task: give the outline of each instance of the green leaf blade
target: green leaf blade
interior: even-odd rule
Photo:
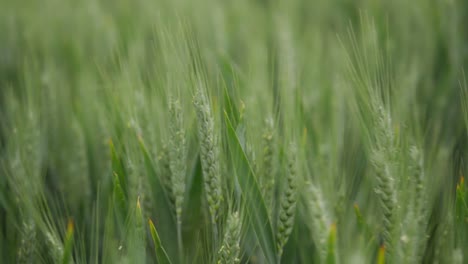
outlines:
[[[163,247],[162,247],[160,239],[156,229],[150,218],[149,221],[148,219],[151,235],[153,240],[156,257],[159,264],[170,264],[172,263]]]
[[[277,263],[277,256],[272,226],[267,209],[257,182],[255,178],[255,174],[248,160],[239,138],[226,112],[225,113],[225,117],[229,143],[230,154],[236,169],[236,176],[246,203],[246,209],[248,214],[262,251],[268,263]]]

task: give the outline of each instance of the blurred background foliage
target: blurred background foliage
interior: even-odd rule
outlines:
[[[252,165],[261,157],[264,120],[271,116],[276,120],[279,146],[277,174],[284,172],[284,148],[290,140],[298,142],[301,180],[319,183],[338,230],[338,253],[342,263],[374,263],[380,242],[380,219],[370,162],[374,131],[368,91],[378,90],[384,106],[390,109],[394,131],[404,146],[417,145],[423,150],[429,211],[428,240],[423,259],[424,263],[455,263],[458,248],[467,255],[467,220],[456,221],[456,186],[465,170],[467,135],[464,89],[464,72],[468,56],[468,2],[461,0],[313,0],[249,0],[227,1],[204,0],[108,1],[31,0],[27,1],[0,1],[0,256],[8,264],[17,262],[24,234],[31,226],[37,233],[37,242],[33,249],[34,262],[53,262],[55,253],[50,251],[53,240],[65,246],[68,219],[74,220],[73,260],[78,263],[138,263],[155,261],[150,243],[146,259],[140,259],[145,246],[138,246],[130,219],[138,197],[142,199],[145,217],[154,219],[163,245],[175,263],[179,263],[174,222],[162,184],[164,147],[169,135],[168,97],[177,97],[182,102],[188,141],[188,178],[183,220],[183,234],[188,264],[213,262],[208,220],[204,207],[195,118],[192,102],[195,75],[200,75],[209,95],[221,141],[222,172],[232,178],[235,164],[230,163],[228,128],[224,125],[225,111],[235,124]],[[305,209],[306,199],[301,196],[294,230],[283,254],[282,263],[311,263],[318,258],[309,230],[310,221]],[[127,202],[121,216],[115,204],[115,180],[113,173],[120,163],[125,164]],[[242,262],[265,263],[251,231],[243,229]],[[224,182],[229,206],[239,207],[232,179]],[[354,206],[358,206],[372,234],[371,240],[359,229]],[[150,166],[141,151],[141,141],[150,154]]]

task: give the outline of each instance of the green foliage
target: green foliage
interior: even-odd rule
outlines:
[[[153,223],[150,219],[149,221],[149,224],[150,230],[154,245],[156,257],[158,261],[158,263],[165,264],[170,264],[171,262],[164,249],[161,244],[161,242],[159,236]]]
[[[468,140],[468,88],[464,72],[468,64],[467,1],[415,0],[411,1],[291,0],[224,1],[206,0],[150,0],[14,1],[0,0],[0,189],[0,261],[6,263],[172,263],[247,263],[466,263],[468,259],[468,197],[466,171]],[[291,141],[297,146],[292,152],[289,146]]]

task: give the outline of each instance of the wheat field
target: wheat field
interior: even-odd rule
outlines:
[[[468,190],[464,178],[468,157],[468,88],[464,72],[468,62],[468,2],[461,0],[239,0],[235,1],[197,0],[68,0],[16,1],[0,0],[0,263],[182,263],[262,263],[391,264],[419,263],[468,264]]]

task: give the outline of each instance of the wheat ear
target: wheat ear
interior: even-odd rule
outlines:
[[[395,173],[396,159],[398,152],[395,136],[393,130],[391,116],[382,106],[377,106],[376,127],[376,136],[377,140],[373,150],[372,164],[373,164],[375,171],[377,184],[376,191],[383,214],[383,239],[387,254],[392,251],[392,238],[395,225],[395,213],[397,202],[396,192],[393,173]]]
[[[421,260],[426,240],[426,201],[427,200],[424,191],[424,161],[422,153],[415,145],[410,148],[410,169],[409,167],[412,183],[414,184],[411,214],[410,215],[412,223],[412,230],[410,230],[411,236],[410,238],[413,245],[406,246],[410,253],[408,257],[411,263],[417,263]]]
[[[170,162],[170,156],[169,149],[167,145],[163,145],[161,150],[157,158],[158,160],[159,168],[158,172],[163,186],[167,196],[170,204],[173,210],[172,212],[175,213],[175,195],[173,189],[171,177]]]
[[[280,259],[283,252],[283,247],[287,242],[292,231],[294,225],[294,221],[296,212],[297,192],[297,168],[296,153],[297,151],[295,145],[291,144],[290,146],[288,158],[288,166],[287,183],[283,192],[280,204],[279,212],[278,216],[276,238],[277,241],[278,257]]]
[[[268,118],[265,122],[265,127],[264,132],[262,138],[263,139],[262,146],[263,157],[262,162],[260,174],[260,181],[265,201],[269,209],[273,204],[273,193],[275,184],[274,169],[274,156],[275,152],[274,129],[274,124],[272,118]]]
[[[23,228],[21,234],[22,235],[19,249],[17,253],[17,263],[21,264],[32,263],[34,262],[33,255],[35,250],[36,238],[36,228],[33,222],[29,222],[31,223],[23,223]]]
[[[216,135],[214,129],[214,121],[210,107],[208,103],[206,95],[200,89],[196,91],[194,98],[194,104],[197,116],[198,134],[200,145],[200,155],[204,181],[204,186],[210,214],[213,226],[213,230],[217,237],[217,227],[216,222],[218,218],[221,204],[223,199],[222,194],[220,175],[219,152],[219,148]]]
[[[321,190],[313,184],[310,184],[309,189],[310,204],[309,202],[311,217],[312,215],[312,225],[313,239],[315,244],[318,249],[320,258],[323,262],[326,258],[327,250],[327,245],[328,231],[330,224],[330,219]]]
[[[55,264],[56,263],[61,263],[64,255],[64,250],[62,242],[55,235],[50,232],[46,232],[46,240],[48,244],[50,251],[51,256]]]
[[[239,255],[240,249],[240,240],[241,224],[238,212],[233,212],[235,213],[230,214],[227,221],[227,227],[226,231],[224,235],[223,243],[218,253],[219,257],[218,258],[218,264],[235,264],[240,263]]]
[[[177,229],[179,249],[181,257],[183,252],[182,245],[182,236],[181,231],[182,217],[182,213],[185,191],[186,165],[186,145],[185,132],[183,122],[183,115],[180,102],[177,100],[170,103],[170,115],[171,119],[170,124],[170,131],[171,135],[170,140],[170,149],[169,153],[170,157],[170,165],[172,188],[175,199],[175,205],[177,224]]]

